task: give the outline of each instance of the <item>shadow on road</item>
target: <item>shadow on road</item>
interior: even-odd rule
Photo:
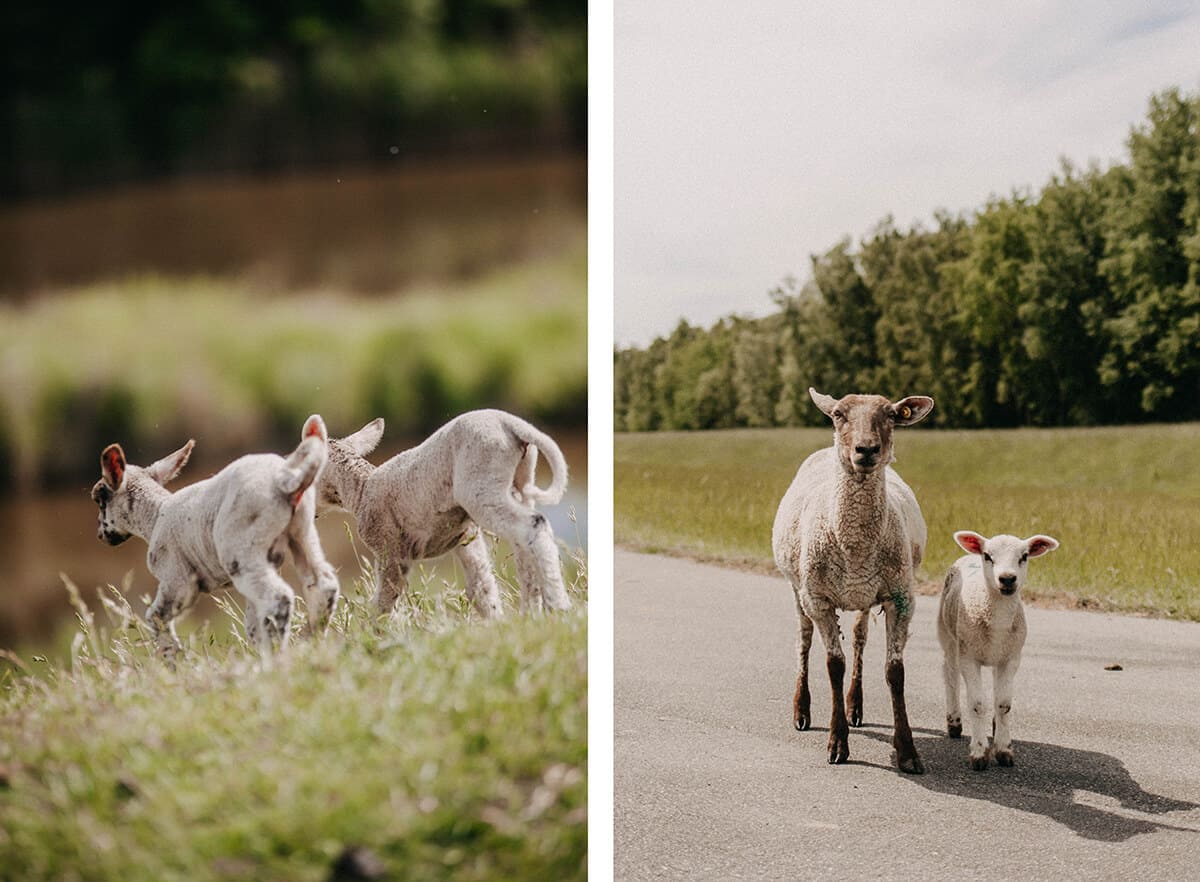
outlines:
[[[1200,809],[1200,804],[1152,794],[1144,790],[1132,777],[1121,761],[1107,754],[1045,743],[1014,741],[1017,766],[1009,768],[990,766],[985,772],[973,772],[967,766],[967,739],[954,740],[928,729],[921,729],[922,736],[913,738],[925,764],[927,774],[903,778],[935,792],[982,800],[1052,818],[1084,838],[1118,843],[1162,828],[1200,834],[1194,826],[1180,827],[1146,818],[1126,816],[1115,809],[1155,815]],[[891,744],[891,727],[866,726],[855,731],[859,734]],[[1076,792],[1084,791],[1083,801],[1077,801]]]

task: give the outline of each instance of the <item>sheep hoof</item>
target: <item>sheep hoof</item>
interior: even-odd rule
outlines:
[[[986,755],[984,756],[970,758],[970,766],[973,771],[984,771],[988,766],[988,759]]]
[[[795,729],[798,731],[805,731],[809,729],[811,725],[811,720],[808,714],[804,713],[805,714],[796,714],[793,721]]]
[[[948,737],[956,739],[961,738],[962,734],[962,727],[961,722],[957,724],[948,724],[947,729],[947,733]]]
[[[863,723],[863,713],[861,705],[851,705],[847,707],[847,714],[849,725],[853,727],[861,727]]]
[[[994,757],[998,766],[1009,767],[1014,766],[1014,757],[1011,750],[997,750]]]
[[[923,763],[915,753],[913,756],[898,760],[898,768],[904,773],[917,775],[924,774],[925,770]]]
[[[830,738],[829,745],[829,764],[843,764],[848,761],[849,754],[848,737],[844,734],[840,735],[833,733]]]

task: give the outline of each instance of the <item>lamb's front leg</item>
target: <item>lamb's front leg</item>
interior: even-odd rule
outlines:
[[[970,725],[969,763],[972,769],[978,771],[986,769],[988,764],[988,748],[985,721],[985,707],[983,698],[981,666],[974,658],[963,652],[960,656],[960,666],[964,680]]]
[[[993,755],[998,766],[1014,766],[1014,758],[1011,743],[1011,713],[1013,697],[1013,688],[1016,671],[1019,665],[1019,658],[1015,658],[996,666],[993,671],[994,701],[994,728]]]
[[[390,616],[398,599],[407,590],[407,576],[409,569],[408,563],[383,555],[377,555],[375,559],[375,567],[377,587],[374,603],[376,616],[382,619]]]
[[[862,661],[863,652],[867,639],[869,623],[870,609],[859,611],[853,630],[853,660],[850,686],[847,694],[846,711],[851,726],[860,727],[863,723],[863,706]]]
[[[189,579],[180,583],[161,582],[155,598],[146,613],[145,618],[153,634],[157,655],[173,668],[175,659],[183,649],[175,628],[175,620],[194,604],[198,595],[198,587],[195,579]]]
[[[962,734],[962,723],[960,697],[961,674],[959,668],[959,651],[956,647],[943,652],[943,673],[945,688],[945,698],[947,729],[948,737],[958,739]]]
[[[914,597],[909,591],[883,603],[886,627],[887,647],[885,675],[891,694],[894,722],[893,745],[896,751],[897,766],[903,772],[914,774],[923,774],[924,768],[915,748],[906,708],[903,651],[907,642],[908,628],[914,610]]]

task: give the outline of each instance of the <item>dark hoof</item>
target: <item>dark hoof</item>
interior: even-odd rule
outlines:
[[[797,731],[805,731],[809,729],[811,725],[811,719],[806,715],[795,715],[793,722],[794,726]]]
[[[838,738],[836,734],[831,736],[829,743],[829,764],[843,764],[848,761],[849,754],[848,739],[844,737]]]
[[[1004,767],[1010,767],[1014,766],[1014,757],[1012,752],[1007,750],[1004,750],[995,752],[996,765]]]
[[[853,727],[861,727],[863,723],[863,713],[861,707],[849,706],[847,708],[847,714],[849,725]]]
[[[925,768],[918,756],[914,755],[897,761],[899,770],[905,773],[917,775],[924,774]]]
[[[983,757],[973,758],[969,760],[971,769],[975,771],[982,771],[987,769],[988,765],[988,758],[984,755]]]
[[[947,729],[947,733],[948,737],[956,739],[961,738],[962,734],[962,725],[961,724],[948,724]]]

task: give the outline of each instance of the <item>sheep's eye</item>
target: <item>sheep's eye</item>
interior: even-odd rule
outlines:
[[[984,553],[983,555],[983,559],[987,562],[989,563],[993,563],[993,558],[989,555],[991,554]]]
[[[1022,555],[1020,559],[1020,563],[1023,564],[1027,562],[1028,558],[1028,553],[1026,553]]]
[[[843,420],[845,415],[839,410],[835,410],[832,415],[835,420]]]

